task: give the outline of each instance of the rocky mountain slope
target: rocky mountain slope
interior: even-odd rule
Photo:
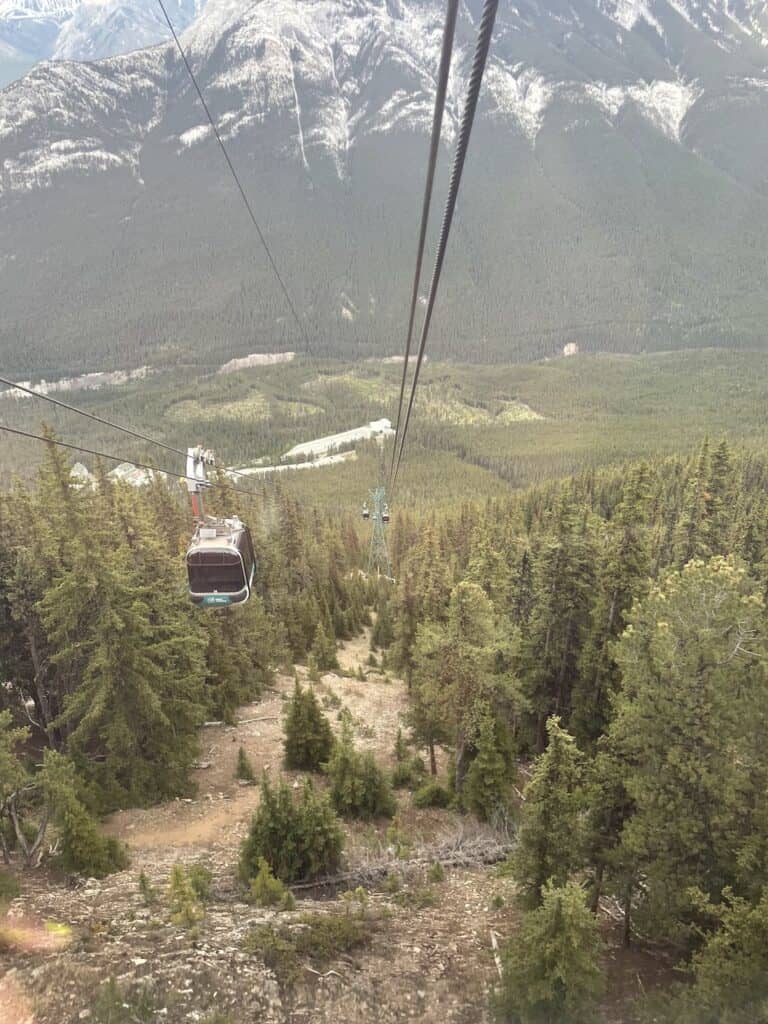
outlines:
[[[159,6],[152,0],[0,0],[0,89],[43,59],[92,60],[137,50],[166,40],[169,34]],[[201,10],[201,0],[172,0],[168,6],[176,24],[185,28]]]
[[[503,0],[434,330],[436,349],[453,356],[494,359],[556,352],[565,342],[620,351],[709,344],[761,345],[768,214],[765,176],[768,111],[768,15],[763,1],[701,0]],[[0,94],[0,288],[7,299],[0,331],[0,348],[17,372],[87,369],[191,357],[199,361],[299,343],[175,50],[164,45],[100,62],[44,64]],[[211,0],[183,40],[318,352],[368,354],[400,348],[412,262],[441,29],[442,5],[432,0],[267,0],[244,9],[235,0]],[[437,200],[441,202],[480,3],[462,4]]]

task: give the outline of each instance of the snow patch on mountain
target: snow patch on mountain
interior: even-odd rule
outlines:
[[[499,114],[511,115],[530,142],[534,143],[543,122],[544,114],[556,91],[555,86],[547,81],[535,70],[527,69],[519,73],[502,66],[497,62],[492,62],[486,73],[486,88],[497,104]]]
[[[701,90],[694,84],[676,81],[654,81],[650,83],[638,82],[625,87],[609,86],[605,83],[591,83],[585,86],[586,95],[595,102],[611,120],[615,119],[628,101],[632,101],[644,116],[668,137],[679,142],[681,135],[681,127],[686,115],[701,94]]]
[[[603,0],[599,5],[601,10],[626,31],[632,31],[639,22],[643,21],[655,30],[663,40],[665,34],[662,26],[651,11],[645,0]]]

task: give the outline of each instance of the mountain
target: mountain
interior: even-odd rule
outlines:
[[[14,80],[42,59],[92,60],[145,48],[167,39],[169,35],[167,25],[155,0],[36,0],[0,0],[0,88]],[[199,12],[203,0],[171,0],[168,8],[175,25],[181,29],[187,26]]]
[[[707,345],[763,346],[768,225],[768,3],[748,0],[502,0],[434,326],[434,355],[493,360],[553,354],[570,341],[585,349],[631,351]],[[0,288],[4,297],[0,354],[21,375],[192,360],[203,363],[258,350],[302,347],[175,49],[167,44],[102,61],[43,64],[0,94]],[[244,10],[238,0],[211,0],[183,37],[185,47],[317,353],[366,357],[400,350],[412,270],[443,12],[435,0],[264,0]],[[480,8],[479,0],[462,3],[436,202],[439,212]]]

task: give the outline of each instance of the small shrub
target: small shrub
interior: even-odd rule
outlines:
[[[421,757],[414,756],[406,760],[398,762],[392,772],[392,785],[397,788],[417,789],[423,785],[427,775],[426,767]]]
[[[401,890],[401,880],[400,875],[396,872],[389,872],[386,877],[384,885],[386,892],[393,895]]]
[[[0,870],[0,910],[6,907],[10,902],[18,897],[20,893],[20,887],[15,877],[7,872]]]
[[[255,877],[251,880],[250,891],[250,899],[257,905],[263,907],[278,907],[285,910],[293,909],[295,902],[292,894],[283,883],[275,877],[267,861],[262,856],[259,860],[259,869]]]
[[[265,775],[262,781],[261,802],[252,820],[248,835],[241,846],[239,873],[242,882],[249,886],[252,879],[258,874],[261,857],[270,865],[276,877],[287,883],[316,877],[333,872],[339,864],[343,843],[343,834],[335,813],[327,797],[316,793],[310,781],[306,781],[298,802],[294,802],[290,789],[282,779],[273,789]]]
[[[133,991],[119,986],[114,977],[110,977],[99,991],[91,1011],[90,1020],[95,1024],[148,1024],[155,1019],[158,1008],[150,988],[144,984]]]
[[[399,859],[407,859],[410,852],[410,843],[408,837],[402,830],[399,816],[396,816],[387,830],[386,837],[389,845]]]
[[[143,898],[146,905],[149,906],[153,905],[157,902],[158,896],[157,889],[150,881],[143,869],[140,874],[138,883],[139,887],[139,891]]]
[[[440,862],[436,862],[429,866],[427,873],[427,880],[432,883],[440,883],[445,881],[445,871],[442,864]]]
[[[394,899],[396,903],[402,907],[414,910],[419,910],[431,908],[435,905],[437,901],[434,892],[427,887],[422,887],[418,888],[411,888],[403,890],[395,895]]]
[[[396,810],[396,801],[389,782],[370,752],[361,753],[355,750],[350,722],[346,717],[342,722],[342,731],[327,767],[330,784],[330,798],[338,813],[350,817],[366,819],[381,817],[392,817]]]
[[[238,755],[235,777],[240,780],[251,784],[255,783],[256,780],[252,764],[243,746],[239,746]]]
[[[378,661],[372,651],[368,656],[367,662],[368,666],[375,668],[379,667],[378,666]]]
[[[326,633],[323,623],[319,622],[316,628],[315,635],[310,655],[314,660],[319,670],[324,671],[334,670],[339,668],[336,650],[336,641]]]
[[[365,681],[366,677],[362,667],[362,665],[358,664],[357,672],[356,673],[356,677],[358,681]]]
[[[495,911],[501,910],[505,906],[506,902],[504,897],[500,894],[496,894],[491,898],[490,908]]]
[[[189,867],[188,872],[189,881],[193,891],[198,899],[204,903],[209,901],[210,897],[212,874],[210,870],[204,866],[199,864],[194,864]]]
[[[310,771],[318,771],[321,765],[328,761],[333,748],[333,736],[330,724],[321,710],[312,687],[303,690],[297,679],[292,697],[288,705],[284,723],[284,742],[285,764],[288,769]]]
[[[414,794],[413,799],[414,806],[421,809],[428,808],[446,808],[452,803],[452,796],[448,789],[435,780],[430,780],[422,785]]]
[[[191,929],[203,919],[204,912],[187,873],[182,865],[176,864],[171,871],[168,894],[168,900],[171,920],[174,924]]]
[[[477,753],[467,772],[462,792],[462,804],[482,821],[490,821],[502,809],[508,805],[510,786],[510,769],[497,738],[496,721],[489,715],[485,715],[480,726],[477,742]]]
[[[283,985],[290,985],[298,976],[302,959],[308,959],[317,966],[323,966],[336,957],[367,945],[371,939],[371,920],[348,913],[338,914],[313,913],[301,915],[297,926],[262,925],[252,929],[245,942],[246,951],[261,955],[266,965],[273,970]]]
[[[502,951],[503,975],[494,1003],[499,1020],[535,1024],[544,1021],[553,1024],[591,1024],[596,1019],[598,1003],[605,989],[604,972],[600,961],[603,950],[599,920],[587,907],[583,889],[574,881],[559,887],[550,882],[542,889],[542,904],[524,914],[518,931],[514,933]]]

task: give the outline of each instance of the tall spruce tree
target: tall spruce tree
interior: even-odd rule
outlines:
[[[521,903],[530,909],[540,905],[545,884],[552,879],[554,885],[564,885],[574,872],[583,866],[585,854],[582,815],[585,803],[583,758],[572,736],[562,728],[558,718],[552,716],[545,725],[549,744],[534,764],[531,780],[526,788],[517,845],[511,857],[512,871],[518,886]]]
[[[744,757],[754,709],[765,705],[768,692],[765,669],[766,645],[763,602],[757,586],[743,568],[719,556],[707,561],[693,560],[681,570],[668,570],[645,598],[632,609],[629,624],[616,648],[616,658],[624,679],[610,731],[610,743],[625,766],[624,784],[633,809],[622,830],[622,860],[633,864],[644,880],[637,911],[646,931],[674,942],[687,939],[693,914],[688,893],[695,886],[714,899],[733,880],[737,859],[743,791],[750,786],[751,757],[768,758],[764,743],[762,753]]]
[[[605,989],[605,978],[600,960],[603,949],[598,920],[586,908],[584,891],[573,881],[560,886],[550,883],[543,888],[541,905],[536,909],[526,912],[518,930],[508,942],[502,955],[503,969],[501,986],[494,1002],[498,1017],[509,1024],[592,1024],[597,1018],[598,1003]]]
[[[284,748],[286,768],[294,770],[319,771],[322,765],[329,760],[333,747],[333,736],[329,722],[321,710],[312,687],[302,688],[297,676],[295,682],[294,691],[287,707],[284,724]]]

